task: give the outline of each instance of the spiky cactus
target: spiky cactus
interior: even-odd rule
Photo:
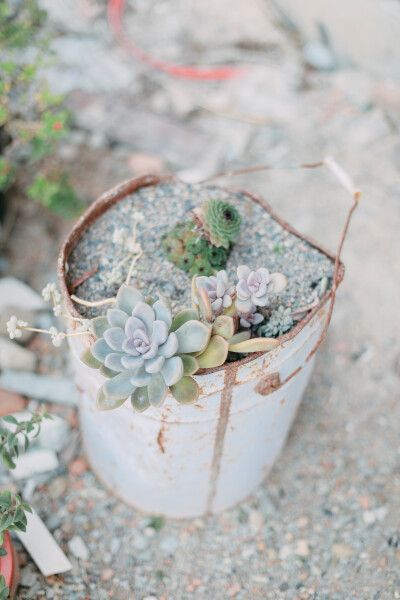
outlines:
[[[211,243],[218,248],[222,246],[226,249],[237,240],[240,231],[241,223],[241,216],[235,207],[229,203],[220,199],[215,199],[211,198],[203,204],[202,208],[194,210],[195,217],[200,224]]]

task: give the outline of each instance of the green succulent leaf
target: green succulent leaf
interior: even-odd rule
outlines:
[[[194,263],[191,269],[191,273],[194,275],[206,276],[210,276],[213,272],[213,268],[211,264],[207,259],[202,257],[203,256],[198,256],[194,262]]]
[[[213,335],[210,340],[207,347],[203,353],[197,357],[197,361],[200,368],[207,368],[216,367],[222,365],[225,361],[228,355],[229,343],[222,337],[218,335]]]
[[[241,220],[241,216],[235,207],[229,203],[219,199],[212,198],[204,203],[202,212],[203,218],[203,225],[209,237],[212,244],[217,247],[223,246],[224,248],[228,249],[231,242],[235,242],[240,232]]]
[[[96,338],[97,340],[102,338],[104,336],[104,332],[111,327],[110,326],[110,325],[107,318],[104,316],[98,316],[100,317],[96,317],[91,320],[91,330]]]
[[[279,343],[276,339],[272,338],[253,338],[248,340],[233,344],[231,342],[229,345],[229,350],[233,352],[241,353],[260,352],[258,351],[266,352],[272,350],[277,347]]]
[[[103,387],[101,387],[98,392],[97,397],[97,408],[102,411],[115,409],[119,407],[126,401],[127,397],[121,400],[117,400],[106,397],[104,393]]]
[[[213,334],[219,335],[228,340],[234,335],[235,329],[235,324],[233,318],[225,315],[219,315],[215,320],[213,326]]]
[[[132,406],[136,412],[144,412],[150,405],[148,391],[147,387],[141,387],[136,389],[134,393],[132,394],[131,399]]]
[[[100,374],[107,378],[112,378],[118,375],[119,373],[109,368],[104,365],[102,365],[99,370]]]
[[[207,345],[210,338],[212,329],[209,325],[196,320],[185,322],[181,327],[177,329],[175,333],[178,340],[178,354],[189,354],[193,352],[197,352],[203,350]]]
[[[103,363],[95,358],[90,349],[85,350],[83,354],[82,354],[80,358],[83,363],[89,367],[95,369],[99,369],[102,365]]]
[[[168,389],[163,377],[160,373],[156,373],[152,375],[151,380],[147,387],[149,401],[152,406],[159,407],[163,404],[168,392]],[[144,389],[143,387],[139,389]]]
[[[181,404],[193,404],[198,399],[199,393],[199,388],[197,383],[193,378],[188,376],[184,376],[181,380],[174,385],[170,387],[170,390],[177,402]]]
[[[180,256],[177,262],[177,266],[182,270],[184,271],[188,271],[190,270],[194,263],[194,256],[191,252],[185,251]]]
[[[196,373],[199,368],[198,362],[197,361],[193,356],[187,355],[182,355],[180,358],[182,359],[184,370],[184,375],[191,375],[195,373]]]
[[[206,323],[210,323],[212,316],[212,308],[210,300],[205,288],[199,287],[196,292],[196,296],[198,303],[198,307],[201,320]]]
[[[229,343],[230,346],[242,342],[249,340],[251,336],[251,332],[247,330],[248,331],[244,331],[237,333],[230,338]]]
[[[170,332],[174,332],[186,322],[192,320],[198,320],[198,312],[194,309],[184,309],[177,314],[174,318],[171,325]]]

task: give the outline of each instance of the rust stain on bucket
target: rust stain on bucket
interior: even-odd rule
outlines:
[[[164,447],[165,441],[164,435],[165,433],[165,423],[162,423],[161,428],[158,434],[157,439],[157,444],[160,450],[164,455],[165,452],[165,445]]]
[[[212,513],[212,506],[216,493],[218,479],[220,471],[225,437],[229,419],[233,390],[236,380],[237,367],[226,370],[224,378],[224,388],[221,393],[220,409],[215,441],[213,458],[211,466],[209,485],[209,492],[207,500],[207,512]]]
[[[261,378],[255,387],[254,386],[254,391],[259,394],[265,396],[275,391],[279,388],[281,384],[280,377],[279,373],[273,373]]]

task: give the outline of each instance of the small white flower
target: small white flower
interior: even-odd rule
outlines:
[[[62,308],[61,304],[55,304],[53,308],[53,312],[56,317],[57,317],[61,316],[62,312]]]
[[[42,296],[46,302],[47,302],[51,301],[52,297],[52,293],[53,294],[58,291],[57,290],[56,285],[55,283],[48,283],[42,291]]]
[[[76,331],[79,332],[89,332],[91,329],[91,320],[89,319],[84,319],[81,324],[77,327]]]
[[[133,215],[133,219],[135,219],[138,223],[143,222],[144,222],[145,218],[142,212],[138,211],[134,211]]]
[[[62,297],[59,291],[57,289],[53,292],[53,296],[52,294],[54,304],[60,304],[62,300]]]
[[[51,327],[49,331],[53,345],[56,347],[60,347],[64,338],[65,338],[65,334],[61,332],[60,333],[56,327]]]
[[[123,228],[114,230],[112,238],[113,243],[119,245],[124,245],[126,236],[126,231]]]
[[[15,315],[12,315],[6,325],[8,334],[9,334],[10,339],[21,338],[22,334],[21,328],[27,327],[28,323],[18,319]]]
[[[141,250],[141,248],[140,244],[137,243],[132,240],[127,240],[126,244],[127,250],[133,254],[139,254]]]

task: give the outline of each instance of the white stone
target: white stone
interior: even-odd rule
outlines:
[[[32,371],[36,368],[37,360],[36,356],[33,352],[6,338],[0,337],[0,370],[6,371],[12,369],[23,371]]]
[[[35,475],[55,470],[58,468],[59,464],[57,456],[52,450],[32,450],[14,459],[16,467],[12,472],[12,476],[16,479],[23,479],[31,477]]]
[[[68,547],[71,553],[77,558],[83,560],[88,560],[89,556],[89,551],[83,539],[79,536],[74,536],[68,543]]]
[[[77,390],[72,380],[68,378],[51,377],[44,375],[19,371],[8,371],[0,376],[0,386],[4,389],[18,393],[25,396],[39,400],[74,406],[77,406]]]
[[[8,277],[0,279],[0,313],[5,308],[11,305],[14,307],[33,311],[45,309],[47,306],[42,297],[42,296],[33,290],[26,284],[13,277]]]

